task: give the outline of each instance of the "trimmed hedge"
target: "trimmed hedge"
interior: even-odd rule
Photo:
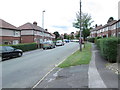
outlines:
[[[38,48],[36,43],[27,43],[23,44],[13,45],[8,45],[14,47],[15,48],[23,50],[23,52],[28,51],[34,50]]]
[[[97,44],[97,40],[103,37],[96,37],[94,40],[95,44]]]
[[[96,43],[98,47],[100,50],[101,55],[107,60],[110,62],[115,63],[113,62],[117,62],[117,51],[118,47],[117,49],[118,45],[119,43],[120,45],[120,39],[116,38],[104,38],[102,39],[98,39]]]
[[[87,41],[94,43],[95,39],[96,38],[88,38]]]

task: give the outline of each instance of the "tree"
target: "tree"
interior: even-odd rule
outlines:
[[[53,33],[55,36],[56,41],[59,36],[60,38],[60,35],[58,31],[56,31]]]
[[[67,35],[68,34],[64,33],[64,39],[67,39]]]
[[[70,39],[74,39],[74,36],[73,33],[70,37]]]
[[[91,16],[90,15],[86,13],[82,13],[81,16],[81,20],[80,20],[80,16],[79,12],[77,13],[76,14],[76,19],[74,23],[73,22],[73,27],[78,28],[80,28],[80,22],[81,22],[82,35],[84,39],[84,41],[86,37],[90,35],[90,27],[93,22]]]
[[[112,17],[110,17],[107,22],[108,23],[114,20],[114,18]]]

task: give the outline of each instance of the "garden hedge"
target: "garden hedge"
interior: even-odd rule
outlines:
[[[87,41],[94,43],[95,39],[96,38],[88,38]]]
[[[107,60],[110,62],[114,62],[113,63],[117,61],[117,56],[118,44],[120,44],[120,39],[116,38],[105,38],[101,39],[98,39],[96,43],[98,47],[100,50],[101,55]]]
[[[8,45],[14,47],[15,48],[23,50],[23,52],[28,51],[34,50],[38,48],[36,43],[27,43],[25,44],[12,45]]]

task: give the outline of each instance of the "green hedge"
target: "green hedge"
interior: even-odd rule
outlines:
[[[96,38],[88,38],[87,41],[94,43],[95,39]]]
[[[101,37],[95,37],[94,41],[95,43],[96,44],[97,44],[97,40],[103,38]]]
[[[14,47],[15,48],[23,50],[23,52],[28,51],[34,50],[37,49],[37,44],[35,43],[27,43],[25,44],[12,45],[8,45]]]
[[[118,45],[119,43],[120,45],[120,39],[116,38],[105,38],[101,39],[98,39],[96,43],[98,47],[100,50],[101,54],[104,58],[110,62],[116,62],[117,60],[117,51],[118,47],[117,49]]]

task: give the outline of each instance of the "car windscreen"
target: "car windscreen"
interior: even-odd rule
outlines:
[[[58,43],[63,41],[57,41]]]
[[[42,44],[50,44],[52,42],[45,42]]]

